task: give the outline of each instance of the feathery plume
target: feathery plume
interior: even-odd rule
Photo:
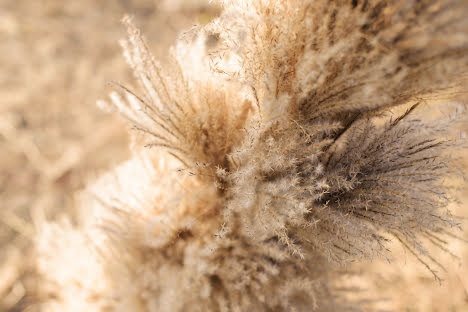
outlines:
[[[396,239],[438,278],[433,266],[441,265],[428,253],[427,242],[441,242],[459,225],[447,209],[452,193],[446,179],[456,175],[456,157],[450,152],[466,143],[452,134],[457,120],[467,113],[431,120],[424,111],[433,99],[454,98],[464,94],[468,61],[468,8],[463,1],[350,1],[263,0],[257,1],[221,1],[225,13],[211,23],[186,32],[171,51],[171,62],[166,67],[154,60],[136,27],[125,17],[130,40],[122,42],[124,53],[136,76],[141,94],[119,85],[111,98],[114,106],[144,137],[146,149],[136,146],[134,157],[101,178],[84,192],[82,215],[76,226],[46,224],[38,245],[40,267],[53,295],[45,307],[59,311],[73,306],[74,299],[97,311],[347,311],[359,310],[338,291],[339,273],[336,267],[356,260],[391,256],[387,241]],[[83,250],[87,275],[73,265],[66,273],[52,273],[48,268],[69,258],[68,245]],[[60,243],[48,244],[59,236]],[[404,111],[393,117],[396,110]]]

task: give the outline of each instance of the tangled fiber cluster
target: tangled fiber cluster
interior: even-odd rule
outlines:
[[[464,138],[453,131],[465,115],[463,106],[444,105],[435,119],[425,111],[436,103],[452,103],[466,94],[468,59],[468,7],[465,0],[407,1],[246,0],[221,2],[223,14],[209,24],[193,28],[182,35],[171,52],[171,61],[163,66],[152,57],[142,37],[128,17],[124,19],[130,38],[121,43],[140,87],[138,92],[117,84],[107,108],[118,110],[135,129],[134,156],[89,186],[82,196],[81,215],[77,222],[43,223],[37,246],[39,272],[43,274],[44,306],[47,311],[348,311],[364,309],[358,302],[348,302],[337,285],[344,264],[362,259],[392,258],[387,241],[397,240],[437,277],[434,267],[440,265],[427,250],[429,244],[442,249],[459,225],[447,208],[452,199],[449,178],[457,176],[455,149],[465,146]]]

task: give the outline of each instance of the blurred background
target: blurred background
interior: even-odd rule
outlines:
[[[195,24],[206,23],[218,13],[218,9],[201,0],[0,0],[0,311],[38,311],[37,301],[35,297],[36,281],[33,270],[34,259],[31,247],[34,234],[33,215],[43,210],[49,219],[59,218],[64,214],[74,213],[74,194],[97,175],[128,157],[128,143],[126,126],[117,116],[105,114],[96,107],[96,100],[108,97],[110,81],[120,82],[126,85],[133,85],[133,76],[122,55],[118,41],[126,36],[126,29],[119,23],[124,14],[130,14],[146,37],[151,49],[157,58],[164,60],[169,46],[174,42],[179,31]]]
[[[107,114],[97,109],[96,101],[106,97],[110,90],[109,82],[114,81],[133,86],[133,76],[122,55],[118,41],[127,35],[120,21],[124,14],[130,14],[145,36],[154,55],[164,62],[168,48],[176,39],[179,31],[195,24],[206,23],[219,14],[219,9],[202,0],[0,0],[0,311],[39,311],[32,241],[35,231],[32,220],[43,210],[47,219],[58,219],[65,214],[74,214],[74,195],[89,181],[129,156],[126,125],[116,116]],[[440,286],[428,272],[402,251],[402,261],[393,266],[377,262],[357,268],[366,271],[372,270],[372,276],[357,281],[362,287],[383,299],[382,307],[393,308],[397,311],[468,311],[468,244],[455,240],[452,247],[461,258],[455,261],[441,252],[441,257],[447,258],[447,273],[440,272],[445,282]],[[455,212],[467,218],[468,208],[463,204],[453,208]],[[458,234],[468,240],[466,232]]]

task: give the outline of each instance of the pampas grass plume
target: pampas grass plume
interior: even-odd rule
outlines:
[[[37,244],[38,270],[43,275],[44,309],[49,311],[364,311],[365,306],[349,300],[337,286],[345,268],[353,262],[377,258],[393,258],[388,241],[398,241],[438,279],[437,266],[443,265],[430,254],[430,245],[446,250],[447,242],[460,227],[447,208],[454,198],[448,180],[458,175],[455,149],[466,147],[465,138],[455,135],[457,123],[467,117],[461,105],[448,116],[449,105],[441,106],[437,119],[426,113],[436,103],[446,102],[465,93],[468,63],[468,7],[464,1],[352,1],[262,0],[258,1],[221,1],[222,15],[207,25],[197,26],[182,34],[170,53],[170,61],[163,66],[153,58],[141,34],[128,16],[123,19],[130,35],[121,44],[140,88],[136,89],[116,84],[110,102],[100,105],[118,111],[134,129],[133,157],[89,185],[80,197],[80,217],[74,222],[43,223]]]

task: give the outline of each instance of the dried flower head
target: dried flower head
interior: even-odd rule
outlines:
[[[83,193],[82,217],[76,226],[45,224],[39,244],[39,270],[43,272],[53,296],[46,304],[48,310],[145,311],[341,311],[359,309],[350,304],[335,285],[341,276],[335,265],[376,257],[392,257],[386,242],[397,239],[437,277],[432,265],[440,265],[426,249],[427,241],[443,249],[444,236],[451,236],[458,223],[446,208],[452,196],[446,178],[456,174],[454,148],[464,146],[464,139],[455,138],[452,129],[463,112],[444,118],[428,119],[425,109],[433,98],[452,98],[464,93],[468,61],[468,8],[463,1],[349,1],[223,1],[224,13],[210,24],[192,29],[179,39],[168,65],[162,66],[153,59],[137,29],[128,18],[123,19],[129,30],[129,40],[121,44],[142,91],[135,92],[121,85],[111,97],[113,104],[144,138],[146,149],[134,145],[135,156],[97,181]],[[50,270],[70,257],[71,250],[82,250],[84,264],[73,263],[68,270]]]

